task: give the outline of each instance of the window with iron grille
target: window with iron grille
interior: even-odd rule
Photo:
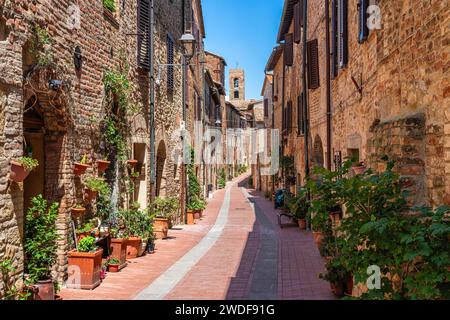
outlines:
[[[174,42],[171,36],[167,34],[167,66],[167,88],[169,92],[173,92],[174,88],[174,65],[173,67],[174,61]]]
[[[146,69],[150,69],[150,39],[151,35],[150,28],[150,0],[138,0],[137,11],[137,63],[140,68]]]

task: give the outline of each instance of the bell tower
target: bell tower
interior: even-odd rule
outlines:
[[[243,100],[241,101],[245,100],[245,74],[243,69],[230,69],[229,74],[229,95],[230,101]]]

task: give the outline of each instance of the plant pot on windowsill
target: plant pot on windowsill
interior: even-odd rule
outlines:
[[[74,174],[79,176],[84,174],[89,167],[90,169],[90,165],[79,163],[75,163],[74,168]]]
[[[110,161],[102,160],[97,160],[97,164],[98,172],[100,173],[104,173],[106,171],[110,164]]]
[[[134,259],[138,257],[139,249],[140,251],[142,241],[141,237],[129,237],[127,243],[127,259]]]
[[[101,281],[100,277],[100,273],[102,269],[102,259],[103,249],[99,249],[94,252],[79,252],[75,250],[69,252],[68,256],[69,260],[69,268],[72,267],[72,270],[79,270],[79,274],[73,274],[73,281],[67,281],[67,287],[74,289],[80,289],[91,290],[95,288],[99,285]]]
[[[153,229],[157,240],[158,239],[166,239],[168,235],[169,226],[170,224],[170,220],[166,218],[158,217],[154,219],[153,224]]]

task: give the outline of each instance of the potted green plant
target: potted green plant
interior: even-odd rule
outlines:
[[[56,223],[58,216],[59,205],[55,203],[48,205],[47,201],[40,195],[31,199],[31,205],[27,212],[24,225],[24,236],[25,274],[27,274],[28,283],[37,288],[35,299],[42,300],[54,300],[55,295],[54,284],[51,276],[52,266],[56,263],[57,255],[57,243],[58,237]]]
[[[288,203],[288,206],[292,215],[297,221],[300,229],[302,230],[306,230],[307,225],[306,218],[309,208],[309,203],[307,199],[307,189],[301,189],[295,197],[292,197]]]
[[[76,249],[69,252],[68,257],[69,268],[77,271],[69,277],[67,284],[67,288],[80,289],[86,289],[91,290],[97,287],[101,281],[100,275],[102,268],[102,259],[103,249],[97,248],[94,237],[89,236],[80,240]]]
[[[105,194],[109,194],[109,186],[103,177],[88,176],[84,181],[85,187],[85,195],[86,201],[90,202],[91,201],[96,198],[99,193]]]
[[[141,224],[140,220],[141,212],[136,206],[132,206],[129,210],[120,210],[119,215],[125,228],[127,236],[127,259],[133,259],[137,258],[142,244],[141,229]]]
[[[320,278],[329,282],[332,292],[338,297],[343,297],[344,293],[348,292],[348,281],[350,274],[346,269],[340,258],[332,258],[326,262],[326,266],[327,272],[320,274]]]
[[[126,232],[121,232],[116,228],[111,228],[110,232],[111,236],[111,258],[115,258],[115,259],[119,260],[119,268],[120,270],[127,266],[127,261],[126,263],[127,254],[128,236],[124,233]]]
[[[85,223],[80,227],[81,228],[76,229],[76,232],[78,240],[79,241],[86,237],[88,237],[92,235],[94,228],[95,230],[95,225],[90,221]]]
[[[112,273],[116,273],[120,271],[120,263],[121,263],[119,259],[115,258],[110,258],[108,261],[108,271]]]
[[[9,178],[11,181],[18,182],[22,182],[28,177],[29,173],[39,166],[39,162],[35,159],[28,157],[22,157],[15,161],[11,160],[10,165],[10,173]]]
[[[87,164],[87,155],[85,154],[81,160],[77,163],[75,163],[74,168],[74,174],[80,176],[78,175],[83,175],[90,166],[90,165]]]
[[[166,239],[168,235],[168,231],[170,227],[171,222],[175,217],[180,207],[179,200],[178,198],[172,197],[165,198],[157,197],[153,202],[149,208],[147,212],[154,214],[153,223],[153,229],[157,239]]]

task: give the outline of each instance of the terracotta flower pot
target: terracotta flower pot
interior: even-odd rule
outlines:
[[[9,178],[11,181],[18,182],[23,182],[28,176],[30,172],[26,170],[24,166],[20,163],[15,161],[11,161],[10,164],[10,173]]]
[[[353,278],[353,274],[349,275],[345,284],[345,294],[350,295],[350,297],[353,293],[354,282]]]
[[[188,225],[192,225],[195,224],[195,220],[194,213],[193,211],[187,211],[187,223]]]
[[[50,279],[46,280],[39,281],[34,285],[36,289],[37,289],[35,294],[34,295],[34,300],[55,300],[55,293],[53,280]]]
[[[322,232],[318,232],[314,231],[313,232],[314,241],[319,249],[320,250],[322,248],[325,236],[324,235]]]
[[[139,237],[132,237],[128,239],[127,246],[127,259],[134,259],[138,257],[138,254],[141,247],[142,239]]]
[[[130,167],[135,168],[137,166],[138,162],[138,160],[128,160],[127,163]]]
[[[84,289],[91,290],[95,288],[99,285],[101,281],[100,276],[102,269],[102,259],[103,249],[99,249],[98,251],[91,253],[86,253],[75,251],[77,250],[70,251],[68,255],[69,259],[69,270],[72,270],[73,273],[69,272],[69,279],[67,282],[67,287],[75,289]]]
[[[72,216],[77,217],[83,216],[86,212],[86,208],[71,208],[71,210]]]
[[[306,230],[307,225],[306,223],[306,219],[298,219],[298,223],[300,230]]]
[[[101,173],[105,172],[108,167],[109,167],[110,163],[110,161],[101,160],[97,160],[97,164],[98,172]]]
[[[170,222],[169,219],[163,218],[155,218],[153,224],[153,229],[157,239],[166,239],[168,235],[169,226]]]
[[[195,220],[199,220],[201,217],[201,211],[197,210],[198,211],[194,211],[194,218]]]
[[[92,201],[97,197],[98,193],[99,192],[88,189],[85,189],[85,199],[87,202],[91,202]]]
[[[108,271],[112,273],[116,273],[120,271],[120,266],[119,264],[115,265],[117,264],[109,264],[108,267]]]
[[[81,175],[85,173],[86,171],[90,166],[85,164],[77,163],[75,163],[74,168],[74,174],[77,175]]]
[[[122,269],[127,266],[126,258],[127,260],[127,247],[128,239],[112,239],[111,242],[111,258],[115,258],[119,260],[120,264],[119,268]]]
[[[367,168],[366,166],[353,166],[352,168],[355,173],[355,174],[359,175],[364,174]]]

